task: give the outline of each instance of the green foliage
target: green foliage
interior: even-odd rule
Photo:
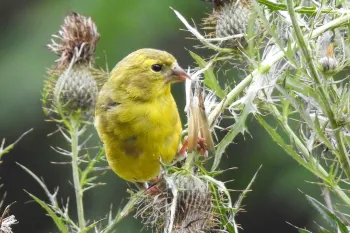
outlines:
[[[29,196],[35,200],[47,213],[55,223],[60,232],[65,233],[69,233],[69,231],[64,222],[62,218],[57,215],[56,214],[49,205],[35,196],[27,192]]]
[[[222,99],[225,97],[225,93],[224,92],[221,88],[215,75],[214,72],[213,68],[203,59],[198,55],[193,52],[189,51],[189,52],[192,57],[196,62],[201,69],[206,69],[203,73],[205,79],[203,81],[204,84],[210,89],[221,99]],[[205,68],[208,66],[209,66],[209,68]]]
[[[319,211],[321,215],[331,227],[331,232],[337,233],[338,232],[344,233],[348,233],[348,230],[346,226],[340,218],[339,218],[333,213],[325,206],[321,203],[312,197],[305,195],[307,199],[313,206],[313,207]]]
[[[165,191],[177,195],[181,192],[174,187],[173,174],[178,173],[197,176],[209,183],[215,214],[220,221],[222,232],[238,233],[239,229],[235,217],[241,208],[243,199],[251,189],[257,175],[256,173],[234,204],[230,191],[223,181],[218,180],[217,175],[222,173],[220,163],[229,146],[234,142],[239,134],[245,135],[249,128],[247,122],[251,119],[262,126],[273,141],[300,165],[317,178],[317,185],[330,190],[330,199],[339,203],[331,202],[324,205],[311,196],[305,195],[307,199],[329,225],[329,229],[318,226],[319,232],[348,232],[347,225],[348,214],[337,210],[338,203],[350,208],[349,187],[350,170],[349,153],[350,147],[349,104],[350,100],[348,76],[342,77],[349,64],[349,40],[346,36],[349,32],[350,12],[346,3],[336,0],[334,5],[328,2],[317,4],[289,0],[285,2],[258,0],[249,8],[255,14],[249,29],[247,38],[249,49],[245,44],[229,43],[236,35],[226,38],[215,38],[215,31],[210,33],[211,37],[203,36],[197,27],[191,25],[178,11],[174,10],[177,17],[200,44],[213,53],[207,58],[191,51],[190,54],[197,64],[199,71],[203,73],[207,96],[215,95],[220,102],[208,98],[203,101],[211,106],[206,109],[212,131],[219,130],[221,135],[217,139],[216,150],[213,158],[203,159],[196,153],[189,155],[184,165],[164,166],[167,179]],[[78,223],[74,222],[68,214],[68,206],[59,206],[56,199],[57,191],[51,193],[43,181],[27,168],[20,166],[32,176],[44,190],[49,199],[47,203],[28,193],[47,213],[53,219],[59,232],[114,232],[116,226],[123,218],[136,209],[145,196],[144,191],[130,192],[130,201],[114,215],[112,209],[105,219],[88,224],[83,199],[86,191],[103,184],[100,180],[100,163],[104,161],[104,151],[99,147],[97,153],[84,145],[89,138],[86,134],[86,129],[91,126],[91,120],[83,119],[80,114],[74,115],[64,114],[63,109],[57,109],[58,118],[54,120],[66,142],[66,149],[54,147],[55,151],[69,158],[73,171],[72,176],[77,206]],[[129,15],[128,6],[120,3],[102,3],[101,8],[108,10],[113,9],[113,18],[100,17],[107,12],[91,12],[98,24],[104,39],[114,41],[103,48],[108,52],[115,50],[116,43],[124,53],[123,39],[114,28],[108,28],[107,23],[126,28],[130,33],[131,40],[145,33],[144,41],[138,47],[148,46],[147,40],[159,36],[135,30],[134,13],[158,11],[145,1]],[[244,76],[234,78],[240,80],[235,87],[221,87],[219,77],[225,77],[227,66],[231,70],[238,64]],[[328,73],[324,69],[318,60],[325,57],[336,59],[338,67]],[[327,33],[334,33],[333,38],[324,45],[319,42]],[[0,157],[11,149],[16,142],[6,147],[2,144],[0,148]],[[120,25],[116,16],[126,14],[125,23]],[[169,31],[173,31],[175,23],[167,16]],[[211,171],[206,171],[205,166],[209,159],[213,160]],[[320,50],[330,50],[334,46],[333,54],[327,53],[323,54]],[[296,227],[298,232],[307,233],[311,231]],[[176,206],[176,197],[172,196],[169,200]],[[169,15],[169,12],[159,10],[162,16]],[[158,21],[148,22],[156,28]],[[109,61],[116,61],[116,57],[109,57]],[[255,18],[259,27],[254,28]],[[221,119],[225,119],[225,124],[221,124]],[[163,6],[169,3],[158,3]],[[257,38],[262,34],[265,38]],[[175,216],[173,207],[171,214]]]
[[[9,145],[5,147],[5,139],[3,139],[0,145],[0,160],[1,158],[4,154],[5,154],[9,153],[14,147],[22,138],[33,130],[34,129],[31,129],[29,130],[24,133],[13,143],[12,143]]]
[[[349,32],[348,23],[350,12],[346,6],[340,10],[330,3],[320,6],[289,0],[284,3],[259,0],[257,5],[254,1],[252,11],[256,11],[265,29],[266,40],[258,40],[258,38],[248,38],[254,40],[257,48],[265,48],[261,51],[253,50],[250,41],[248,51],[245,44],[239,44],[232,42],[233,38],[205,38],[188,23],[184,18],[177,15],[187,28],[203,45],[215,53],[209,59],[201,58],[202,61],[208,60],[206,64],[212,62],[214,67],[220,69],[224,66],[215,59],[228,49],[232,49],[231,56],[226,56],[225,62],[231,64],[242,62],[246,64],[245,72],[249,73],[236,87],[232,88],[216,107],[209,115],[209,120],[214,122],[221,113],[223,118],[235,119],[226,129],[227,133],[217,146],[212,171],[217,168],[220,160],[228,145],[232,143],[237,135],[246,132],[246,122],[250,114],[254,115],[259,123],[276,143],[283,148],[286,153],[321,181],[318,185],[323,186],[332,192],[328,199],[340,199],[349,209],[350,201],[347,191],[350,175],[350,163],[349,158],[350,144],[348,139],[349,127],[348,107],[339,106],[349,106],[349,100],[347,88],[349,77],[336,77],[335,75],[348,66],[350,55],[347,51],[349,40],[345,34]],[[346,225],[348,214],[339,212],[333,213],[330,209],[336,206],[332,202],[326,207],[308,195],[308,200],[329,220],[333,222],[333,232],[347,232]],[[223,26],[227,30],[236,31],[246,26],[228,23]],[[217,10],[219,15],[227,14],[231,5],[223,3],[222,7]],[[256,35],[260,34],[259,27],[255,27]],[[299,232],[310,232],[304,229],[298,228]],[[288,15],[279,14],[285,10]],[[237,54],[236,46],[241,51]],[[217,50],[217,46],[224,47]],[[343,124],[346,117],[347,123]],[[326,23],[317,24],[322,21]],[[295,121],[299,122],[297,127]],[[320,228],[324,232],[328,231]]]

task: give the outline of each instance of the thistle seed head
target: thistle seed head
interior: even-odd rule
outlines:
[[[14,215],[11,215],[7,217],[3,219],[2,218],[2,222],[0,228],[0,232],[5,233],[13,233],[12,228],[11,226],[18,223],[18,222],[15,217]]]
[[[59,56],[61,57],[57,61],[57,68],[65,67],[73,61],[74,63],[79,61],[83,62],[88,63],[92,62],[94,53],[95,51],[96,45],[100,37],[95,24],[90,17],[86,17],[77,13],[73,12],[64,18],[64,23],[61,28],[57,35],[53,35],[51,41],[52,43],[48,45],[48,48]]]
[[[208,229],[210,229],[210,220],[214,216],[210,216],[212,211],[211,194],[209,190],[208,184],[197,177],[192,175],[180,175],[180,174],[174,177],[175,186],[177,187],[178,193],[176,209],[174,223],[175,232],[178,233],[203,232]],[[169,222],[171,215],[168,215],[168,224]]]
[[[209,189],[209,185],[204,181],[192,174],[175,173],[168,177],[164,180],[160,187],[160,193],[156,195],[149,195],[140,202],[141,207],[137,211],[136,216],[141,217],[147,226],[156,228],[156,232],[190,233],[197,232],[207,232],[216,226],[214,213],[213,212],[212,197]]]

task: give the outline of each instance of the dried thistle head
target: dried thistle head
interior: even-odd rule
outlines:
[[[1,222],[0,228],[0,232],[5,233],[13,233],[11,226],[18,223],[18,222],[15,217],[14,215],[10,215],[10,216],[3,218]]]
[[[48,45],[49,49],[60,56],[54,69],[49,71],[49,77],[44,87],[43,100],[44,109],[46,113],[50,113],[55,112],[59,114],[71,115],[78,113],[79,117],[83,112],[83,116],[90,117],[95,105],[98,92],[98,88],[104,80],[100,78],[108,76],[103,72],[93,68],[93,57],[97,43],[100,37],[95,24],[90,17],[86,17],[72,11],[65,19],[58,34],[53,36],[52,43]]]
[[[13,233],[12,228],[11,226],[18,223],[14,215],[10,215],[8,216],[10,210],[10,206],[12,205],[8,205],[5,209],[0,217],[0,232],[3,233]]]
[[[197,232],[205,232],[216,227],[216,215],[213,211],[212,197],[208,183],[204,181],[192,174],[186,174],[182,172],[177,172],[165,178],[159,186],[159,193],[156,195],[149,195],[144,197],[140,202],[140,206],[137,211],[136,216],[142,218],[145,225],[147,226],[156,228],[156,232],[190,233]]]
[[[198,82],[194,84],[194,90],[189,95],[190,101],[189,99],[188,118],[188,152],[190,153],[196,151],[199,138],[200,139],[204,139],[205,143],[205,148],[208,152],[213,153],[215,152],[215,147],[212,135],[211,129],[208,118],[208,113],[205,107],[210,107],[211,101],[209,101],[209,98],[204,99],[204,91]],[[201,154],[205,153],[202,150]]]
[[[57,35],[53,35],[51,42],[53,42],[47,46],[50,50],[61,57],[56,61],[58,67],[66,67],[73,60],[77,61],[81,61],[85,63],[89,63],[93,60],[93,56],[95,51],[97,42],[99,41],[100,35],[97,31],[96,25],[90,17],[86,17],[75,12],[71,12],[64,20],[64,24],[62,25],[60,30]],[[56,43],[55,39],[59,39]]]

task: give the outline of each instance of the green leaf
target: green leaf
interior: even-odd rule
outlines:
[[[282,10],[283,11],[287,10],[287,8],[285,4],[278,3],[270,1],[262,0],[258,0],[257,2],[262,4],[266,6],[272,11]]]
[[[234,208],[239,209],[243,200],[246,196],[249,191],[251,191],[251,187],[254,182],[256,178],[258,173],[260,170],[262,166],[263,165],[261,165],[256,172],[246,188],[243,191],[240,195],[236,202],[235,201]]]
[[[300,228],[290,223],[287,223],[297,229],[299,233],[313,233],[305,229]]]
[[[306,195],[305,195],[308,201],[319,211],[322,216],[330,225],[334,230],[334,232],[338,232],[338,228],[339,229],[341,233],[348,233],[348,231],[346,225],[343,223],[341,219],[340,219],[328,209],[328,208],[318,201],[310,196]]]
[[[321,233],[330,233],[330,231],[326,229],[321,226],[318,225],[319,231]]]
[[[15,145],[26,135],[34,129],[31,129],[29,130],[24,133],[13,143],[9,145],[5,148],[4,149],[5,139],[2,140],[2,142],[0,142],[0,158],[5,154],[7,153],[14,148]]]
[[[69,232],[65,225],[63,219],[58,216],[55,213],[50,206],[43,201],[38,198],[30,193],[26,191],[24,192],[27,192],[29,196],[35,200],[41,207],[45,209],[48,214],[52,219],[56,225],[60,232],[65,233],[69,233]]]
[[[305,229],[299,228],[297,228],[299,233],[313,233]]]
[[[220,142],[217,146],[213,164],[211,170],[211,171],[215,171],[218,167],[221,160],[222,156],[224,153],[229,144],[231,144],[235,138],[239,133],[243,134],[246,130],[246,128],[245,123],[247,118],[250,113],[250,107],[246,104],[239,118],[234,124],[230,130]]]
[[[213,196],[214,208],[217,212],[221,222],[224,227],[225,225],[225,230],[230,233],[236,233],[238,232],[238,228],[234,218],[237,211],[236,209],[232,207],[232,203],[229,191],[226,188],[224,183],[209,176],[205,175],[200,177],[207,181],[208,181]],[[226,201],[223,201],[222,195],[226,196]]]
[[[86,233],[90,230],[94,228],[97,224],[104,220],[105,219],[101,219],[101,220],[95,222],[91,224],[82,230],[78,232],[80,233]]]
[[[137,202],[143,194],[144,192],[144,190],[142,190],[136,193],[132,193],[130,199],[127,203],[123,208],[122,210],[119,210],[117,214],[113,220],[110,219],[107,227],[100,232],[101,233],[109,233],[114,232],[116,225],[133,210]]]
[[[262,125],[269,134],[274,141],[280,146],[293,158],[298,162],[305,167],[309,169],[308,165],[299,155],[295,150],[294,147],[286,143],[282,137],[279,134],[276,129],[271,127],[260,115],[256,115],[256,118],[261,125]]]
[[[225,97],[225,93],[221,88],[217,80],[212,67],[210,67],[202,74],[204,74],[204,78],[205,78],[203,82],[205,85],[213,91],[214,91],[217,96],[221,99],[222,99]],[[203,69],[204,68],[208,65],[208,63],[198,55],[193,52],[189,51],[189,52],[192,57],[197,63],[199,67]]]

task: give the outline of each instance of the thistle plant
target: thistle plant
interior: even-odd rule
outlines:
[[[350,105],[349,78],[345,72],[349,64],[349,31],[350,10],[347,2],[337,1],[328,2],[302,1],[297,3],[292,0],[281,2],[265,0],[210,0],[213,7],[210,15],[203,19],[202,28],[192,25],[178,11],[172,10],[193,38],[198,40],[198,48],[210,50],[212,55],[205,58],[191,51],[191,55],[197,63],[197,67],[190,67],[191,81],[186,81],[186,107],[187,121],[183,136],[183,144],[179,154],[171,165],[161,163],[162,171],[157,181],[146,189],[129,189],[130,198],[124,207],[115,214],[113,210],[98,221],[87,220],[84,208],[84,192],[102,184],[98,180],[100,167],[105,165],[103,148],[91,149],[86,147],[89,137],[86,130],[92,125],[92,116],[97,94],[108,73],[95,67],[94,60],[95,49],[100,36],[92,19],[76,13],[67,16],[58,34],[53,36],[49,49],[60,57],[49,71],[43,94],[43,106],[49,120],[57,125],[58,130],[67,141],[67,148],[54,147],[55,151],[67,157],[72,168],[72,182],[75,193],[77,221],[68,214],[71,206],[68,201],[62,205],[57,201],[58,189],[50,192],[45,183],[27,168],[21,165],[41,186],[49,199],[47,203],[28,193],[52,218],[60,232],[86,232],[93,231],[103,233],[114,232],[119,221],[132,212],[146,227],[158,232],[226,232],[235,233],[239,231],[235,218],[242,209],[242,201],[251,189],[256,173],[236,201],[231,199],[231,191],[226,186],[226,181],[218,180],[218,175],[228,171],[219,170],[222,156],[238,134],[245,134],[248,130],[246,122],[252,117],[267,131],[273,141],[282,147],[286,153],[318,179],[317,183],[323,190],[324,204],[312,197],[306,195],[307,200],[331,223],[328,230],[320,226],[320,232],[347,232],[348,218],[347,209],[338,209],[337,201],[350,208],[349,186],[350,180]],[[231,126],[224,128],[227,132],[223,138],[216,137],[216,132],[223,129],[221,119],[227,119]],[[240,69],[234,77],[228,77],[226,70]],[[307,231],[299,228],[300,233]]]
[[[201,32],[194,26],[190,25],[179,12],[173,10],[189,32],[198,39],[202,46],[213,51],[213,55],[205,59],[195,56],[200,69],[210,63],[204,82],[215,93],[227,92],[209,115],[209,121],[223,113],[223,118],[234,119],[225,137],[218,143],[214,157],[213,171],[217,168],[222,154],[239,133],[247,132],[246,121],[249,116],[253,116],[265,129],[274,141],[284,149],[286,153],[322,181],[316,183],[324,190],[325,205],[308,195],[307,198],[331,224],[329,232],[349,232],[346,228],[349,222],[347,212],[338,208],[336,202],[349,208],[348,184],[349,180],[349,155],[350,145],[349,128],[350,124],[349,103],[349,77],[344,73],[349,63],[349,48],[348,29],[349,15],[348,4],[344,2],[297,2],[290,0],[283,2],[274,2],[262,0],[252,1],[249,15],[242,11],[242,16],[255,17],[261,24],[260,29],[264,35],[263,40],[254,39],[249,32],[254,32],[258,28],[253,24],[248,24],[249,20],[239,21],[229,24],[219,19],[216,15],[232,11],[232,5],[238,6],[243,4],[242,1],[214,1],[214,12],[203,22],[211,22],[216,27],[207,27]],[[245,68],[246,77],[233,77],[240,82],[233,88],[229,77],[225,78],[225,90],[221,89],[214,74],[213,65],[220,70],[229,69],[226,64],[238,64]],[[239,59],[236,55],[236,46],[226,42],[241,33],[235,29],[238,22],[243,24],[239,28],[248,28],[244,34],[247,45],[241,44]],[[214,28],[225,28],[226,35],[210,32]],[[266,118],[273,119],[275,123],[270,123]],[[216,73],[225,76],[224,72]],[[326,230],[321,226],[319,231]]]
[[[103,148],[91,149],[87,144],[91,136],[86,135],[88,127],[92,125],[92,113],[95,107],[97,93],[109,73],[96,68],[94,64],[94,52],[100,36],[92,19],[73,12],[65,18],[60,31],[53,38],[48,48],[59,56],[53,68],[49,69],[43,93],[43,109],[49,120],[57,125],[58,130],[67,141],[67,148],[52,147],[54,151],[66,157],[72,169],[72,184],[75,194],[75,205],[77,216],[77,221],[68,213],[72,205],[68,202],[62,204],[58,202],[59,188],[52,191],[45,185],[44,181],[23,165],[18,164],[35,179],[45,192],[49,201],[45,202],[32,193],[28,193],[47,213],[52,219],[60,232],[86,232],[93,231],[103,233],[114,232],[116,224],[135,209],[135,216],[141,218],[146,226],[162,232],[205,232],[209,231],[238,232],[238,228],[234,218],[238,212],[243,198],[251,187],[252,181],[236,202],[232,202],[230,192],[225,186],[225,182],[219,181],[215,177],[223,172],[217,169],[219,160],[215,159],[212,171],[204,168],[215,152],[215,144],[213,140],[212,133],[219,123],[223,113],[217,110],[216,94],[223,98],[224,92],[219,93],[210,89],[211,85],[204,80],[205,88],[200,77],[213,75],[209,64],[203,68],[192,72],[192,81],[186,84],[187,107],[185,111],[188,117],[187,127],[184,131],[184,135],[187,139],[183,146],[183,153],[179,155],[173,164],[168,165],[162,164],[162,173],[159,177],[159,181],[153,187],[156,191],[152,192],[152,187],[148,190],[130,190],[130,201],[115,215],[112,210],[104,217],[97,221],[87,220],[84,205],[84,193],[89,190],[101,184],[97,170],[104,170],[100,168],[105,165]],[[217,80],[212,76],[209,81],[218,86]],[[198,62],[203,62],[200,57],[193,55]]]
[[[10,212],[10,208],[13,203],[8,205],[7,205],[3,211],[0,217],[0,232],[5,233],[13,233],[12,229],[12,225],[17,224],[18,224],[18,221],[17,221],[15,216],[9,214]],[[19,141],[26,135],[32,131],[32,128],[21,135],[16,141],[5,147],[5,139],[2,140],[0,147],[0,165],[2,165],[2,156],[10,152]],[[3,195],[0,198],[0,210],[2,210],[7,196],[7,192],[5,191]],[[5,186],[2,184],[0,184],[0,189],[1,189]]]
[[[96,171],[103,160],[103,149],[96,145],[96,149],[87,146],[88,142],[92,135],[86,135],[91,123],[92,115],[95,104],[99,86],[106,76],[105,72],[94,67],[94,55],[97,43],[100,37],[95,24],[92,19],[74,12],[71,12],[65,19],[60,31],[53,38],[48,48],[59,56],[54,66],[49,70],[43,93],[43,108],[48,117],[50,122],[54,122],[57,126],[58,130],[66,140],[70,149],[56,147],[52,147],[54,151],[68,158],[72,169],[72,183],[75,194],[75,200],[77,216],[77,222],[74,221],[69,214],[69,198],[65,204],[60,204],[57,197],[59,190],[58,188],[52,192],[47,187],[43,181],[27,168],[22,165],[19,165],[32,176],[44,190],[49,199],[48,204],[28,192],[28,193],[40,206],[44,208],[48,215],[52,218],[60,232],[87,232],[96,228],[99,221],[87,221],[84,208],[84,193],[89,190],[95,187],[104,184],[96,180],[99,175]]]

